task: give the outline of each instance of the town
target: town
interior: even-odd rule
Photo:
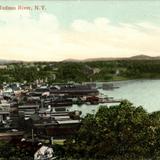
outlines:
[[[78,110],[70,110],[74,104],[81,106],[81,105],[86,104],[89,108],[91,104],[92,105],[111,103],[119,103],[119,100],[115,100],[111,97],[102,97],[95,83],[86,83],[82,84],[76,83],[55,83],[51,85],[44,83],[35,83],[31,84],[19,83],[11,83],[9,84],[5,83],[1,85],[0,104],[0,140],[8,141],[12,141],[15,143],[24,143],[24,139],[28,143],[36,143],[34,142],[45,144],[45,145],[52,144],[57,141],[64,143],[65,139],[76,134],[76,133],[80,127],[82,116],[81,118],[82,111]],[[108,85],[108,89],[111,89],[112,85]],[[106,89],[106,85],[106,84],[102,86]]]

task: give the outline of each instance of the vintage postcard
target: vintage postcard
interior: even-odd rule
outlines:
[[[100,160],[156,160],[160,159],[160,43],[160,1],[142,0],[0,0],[0,159],[5,160]]]

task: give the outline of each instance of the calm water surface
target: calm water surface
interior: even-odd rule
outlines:
[[[149,112],[160,110],[160,80],[132,80],[128,81],[114,82],[113,84],[120,87],[120,88],[110,91],[101,91],[105,94],[109,96],[113,96],[116,99],[122,98],[123,99],[127,99],[133,103],[137,106],[141,105]]]
[[[139,106],[140,105],[144,107],[148,112],[152,112],[155,111],[160,110],[160,80],[132,80],[128,81],[125,81],[113,82],[114,85],[119,87],[118,89],[110,90],[100,90],[103,94],[109,96],[109,97],[113,97],[116,99],[127,99],[132,102],[135,106]],[[84,105],[80,106],[74,105],[71,110],[73,110],[77,109],[82,111],[83,115],[84,115],[87,113],[94,113],[98,110],[99,106],[100,105],[94,105],[92,106],[88,105]],[[111,105],[110,103],[108,106]]]

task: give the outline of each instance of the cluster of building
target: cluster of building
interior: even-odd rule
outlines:
[[[51,86],[45,85],[34,85],[20,84],[14,83],[16,84],[4,84],[0,86],[0,140],[7,140],[19,138],[29,138],[33,141],[38,140],[36,141],[47,139],[64,139],[69,136],[76,134],[81,124],[81,111],[76,110],[72,112],[70,109],[73,104],[81,105],[84,104],[95,104],[109,102],[112,100],[108,99],[99,97],[99,92],[95,84],[55,84]]]

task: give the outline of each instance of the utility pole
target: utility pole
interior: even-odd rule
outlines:
[[[32,144],[34,141],[34,129],[32,127]]]

